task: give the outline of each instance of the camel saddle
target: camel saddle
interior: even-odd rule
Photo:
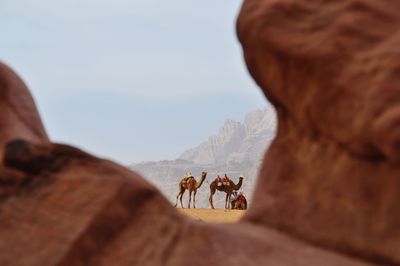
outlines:
[[[215,183],[216,182],[218,187],[225,186],[230,186],[230,179],[228,178],[224,178],[218,177],[215,179]]]

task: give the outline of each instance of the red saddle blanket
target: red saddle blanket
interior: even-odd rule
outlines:
[[[215,182],[216,182],[218,186],[223,186],[221,185],[229,186],[230,184],[230,179],[228,178],[223,178],[219,177],[218,179],[218,176],[215,180]]]
[[[236,200],[245,201],[246,202],[247,201],[244,195],[243,194],[239,194],[236,198]]]

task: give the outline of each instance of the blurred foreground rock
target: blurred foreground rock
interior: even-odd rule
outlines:
[[[315,244],[378,262],[400,264],[400,101],[399,78],[400,58],[399,1],[379,0],[314,1],[264,0],[246,0],[238,22],[238,34],[244,49],[244,56],[250,72],[265,94],[276,107],[278,116],[278,133],[266,156],[251,210],[245,221],[258,225],[273,227]]]
[[[0,132],[3,160],[0,170],[0,265],[270,265],[347,265],[400,264],[399,207],[400,200],[399,185],[400,168],[397,130],[399,90],[395,87],[397,79],[398,31],[399,3],[395,1],[364,1],[246,0],[238,20],[238,32],[250,72],[278,110],[278,134],[266,156],[255,196],[248,215],[238,224],[220,225],[192,221],[179,214],[159,192],[136,174],[114,163],[94,157],[72,147],[49,143],[28,91],[14,73],[4,66],[0,65],[0,93],[1,123]]]

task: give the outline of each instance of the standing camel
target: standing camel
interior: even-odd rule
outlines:
[[[183,178],[180,182],[179,185],[179,192],[176,198],[176,202],[175,207],[177,207],[178,202],[178,198],[180,199],[181,207],[184,208],[183,206],[182,199],[183,195],[187,188],[189,191],[189,199],[188,208],[190,208],[190,205],[192,196],[192,192],[194,192],[193,199],[193,208],[197,208],[195,206],[195,198],[197,191],[197,189],[199,189],[203,183],[207,175],[207,172],[202,172],[202,175],[200,181],[196,181],[196,179],[192,176]]]
[[[240,189],[242,185],[243,181],[243,176],[239,177],[239,182],[235,185],[232,180],[229,180],[229,185],[225,185],[217,186],[217,182],[215,179],[210,185],[210,195],[209,200],[212,209],[215,209],[213,203],[213,197],[216,191],[216,190],[227,193],[226,194],[225,209],[229,209],[230,208],[229,203],[230,203],[231,193]]]

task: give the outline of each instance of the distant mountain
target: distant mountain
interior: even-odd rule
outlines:
[[[246,115],[243,123],[228,119],[220,129],[218,134],[210,136],[208,140],[193,148],[189,149],[181,154],[178,159],[170,161],[146,162],[132,165],[131,168],[144,176],[161,190],[171,201],[175,203],[175,198],[178,191],[178,183],[185,173],[190,172],[198,179],[202,171],[207,171],[208,175],[206,181],[198,191],[196,202],[198,207],[209,207],[208,199],[209,195],[209,184],[218,174],[222,175],[226,173],[232,178],[235,183],[240,175],[244,176],[243,190],[247,197],[251,197],[255,184],[259,166],[264,152],[269,145],[275,135],[276,122],[275,113],[271,106],[251,112]],[[217,193],[214,200],[218,206],[222,208],[225,194]],[[184,198],[184,205],[187,205],[187,192]]]

